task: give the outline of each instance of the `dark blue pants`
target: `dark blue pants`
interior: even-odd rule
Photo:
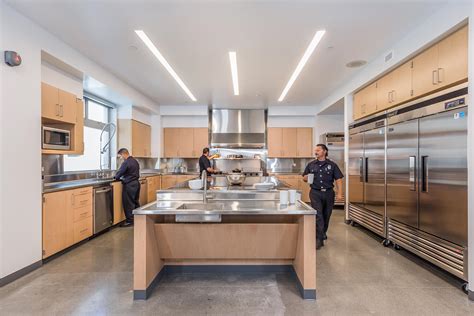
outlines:
[[[122,197],[123,205],[127,223],[133,223],[133,210],[140,207],[139,201],[140,189],[140,184],[138,180],[135,180],[123,185]]]
[[[317,211],[316,220],[316,235],[317,239],[323,240],[324,236],[327,232],[332,211],[334,205],[335,197],[335,192],[331,189],[324,192],[319,190],[311,189],[310,194],[311,206]]]

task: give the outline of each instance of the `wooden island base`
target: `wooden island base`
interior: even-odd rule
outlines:
[[[316,260],[315,237],[315,215],[256,215],[252,216],[232,215],[222,215],[222,223],[175,223],[173,215],[135,215],[134,240],[134,299],[147,299],[153,289],[164,275],[168,273],[212,272],[289,272],[294,274],[299,291],[304,299],[316,299]]]

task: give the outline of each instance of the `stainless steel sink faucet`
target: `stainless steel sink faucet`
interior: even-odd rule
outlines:
[[[207,203],[207,171],[205,170],[203,170],[201,174],[201,176],[203,183],[203,189],[204,187],[203,194],[203,203]]]

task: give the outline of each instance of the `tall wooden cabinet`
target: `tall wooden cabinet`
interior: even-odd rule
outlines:
[[[200,156],[204,147],[208,147],[208,128],[163,128],[163,153],[165,158],[196,158]]]
[[[427,49],[368,86],[355,93],[353,100],[353,119],[356,120],[361,118],[392,107],[407,101],[433,92],[461,82],[467,80],[468,73],[468,27],[465,26]]]
[[[147,157],[151,157],[151,127],[148,125],[141,122],[135,120],[125,119],[120,119],[118,122],[118,135],[119,147],[123,147],[128,149],[133,156],[146,158]]]
[[[289,158],[304,158],[312,156],[313,138],[312,136],[313,132],[313,128],[288,128],[272,127],[267,129],[268,157]]]

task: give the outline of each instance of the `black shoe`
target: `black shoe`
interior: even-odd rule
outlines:
[[[133,226],[133,222],[125,222],[121,224],[120,227],[129,227]]]
[[[326,233],[324,233],[323,238],[323,240],[327,240],[327,236]]]
[[[317,250],[324,246],[324,244],[323,240],[317,239],[316,240],[316,248]]]

